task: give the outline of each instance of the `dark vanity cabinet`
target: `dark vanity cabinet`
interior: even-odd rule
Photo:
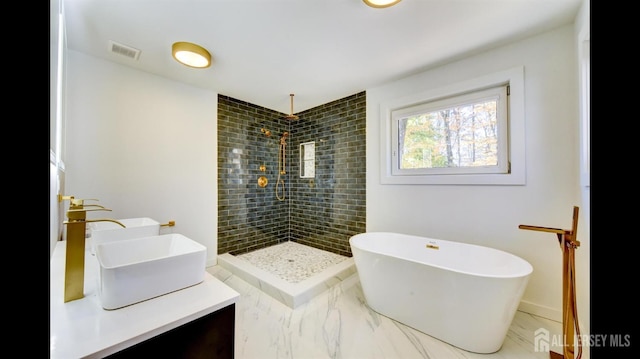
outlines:
[[[205,359],[229,359],[234,358],[235,303],[226,307],[180,326],[106,357],[115,359],[132,358],[137,358]]]

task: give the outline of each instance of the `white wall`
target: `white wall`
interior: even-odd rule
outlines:
[[[571,229],[573,206],[582,204],[579,192],[579,129],[577,71],[573,25],[559,29],[378,87],[367,89],[367,231],[392,231],[434,238],[482,245],[508,251],[529,261],[534,268],[520,309],[561,322],[562,284],[562,254],[555,234],[520,230],[517,226],[524,224]],[[525,68],[526,186],[402,185],[381,185],[380,180],[380,141],[381,117],[379,111],[380,104],[395,99],[521,65]],[[588,294],[588,245],[587,250],[579,249],[577,255],[579,269],[577,286],[581,289],[578,307]],[[581,211],[580,222],[588,223],[585,211]],[[582,308],[581,319],[588,318],[588,308]],[[588,243],[588,236],[581,236],[579,240]]]
[[[581,154],[580,161],[580,180],[576,185],[580,198],[580,206],[581,216],[578,229],[577,238],[581,243],[577,250],[576,272],[578,283],[576,290],[578,294],[577,299],[578,314],[581,329],[587,334],[591,332],[590,319],[590,263],[589,259],[590,249],[590,183],[589,179],[590,173],[590,143],[588,139],[590,130],[590,101],[584,101],[589,97],[590,89],[580,76],[584,70],[581,56],[584,52],[585,43],[590,42],[590,0],[584,0],[575,22],[576,61],[579,65],[576,70],[580,89],[583,89],[578,102],[580,117],[580,137],[579,150]],[[589,356],[590,346],[584,346],[585,354]]]
[[[50,220],[50,259],[53,254],[56,244],[60,237],[61,233],[61,219],[59,213],[59,204],[57,199],[57,195],[60,190],[61,178],[63,175],[61,168],[61,155],[59,152],[59,139],[57,137],[57,128],[60,112],[59,101],[62,94],[58,89],[62,80],[59,77],[58,71],[60,63],[57,57],[61,54],[59,50],[60,40],[64,41],[64,36],[60,36],[59,26],[60,24],[59,17],[61,13],[61,2],[58,0],[50,0],[50,7],[50,100],[50,165],[50,193],[49,200],[50,204],[49,208]]]
[[[79,53],[75,51],[68,51],[66,134],[66,194],[81,198],[98,198],[100,204],[113,211],[88,213],[88,218],[123,218],[150,217],[162,223],[175,219],[176,227],[163,227],[162,233],[180,233],[206,246],[208,252],[207,265],[215,265],[217,259],[217,93],[200,89]]]

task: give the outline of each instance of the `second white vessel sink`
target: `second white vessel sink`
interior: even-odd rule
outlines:
[[[95,253],[95,249],[98,244],[129,239],[160,235],[160,222],[147,217],[135,218],[118,219],[118,221],[126,226],[126,229],[113,222],[92,222],[88,223],[88,229],[90,230],[92,247],[92,253]]]
[[[143,301],[191,286],[198,284],[204,280],[206,263],[206,247],[199,243],[181,234],[166,234],[161,235],[97,244],[96,249],[96,256],[100,265],[99,292],[101,303],[104,309],[112,310]]]

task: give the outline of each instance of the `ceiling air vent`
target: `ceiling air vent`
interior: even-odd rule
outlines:
[[[109,43],[109,49],[112,53],[130,58],[136,60],[138,60],[141,51],[137,49],[121,44],[115,42],[110,40]]]

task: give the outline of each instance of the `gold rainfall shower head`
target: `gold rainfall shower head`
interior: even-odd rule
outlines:
[[[294,94],[290,94],[290,105],[291,111],[290,109],[290,114],[284,117],[284,119],[291,120],[298,120],[299,118],[299,117],[293,114],[293,100]]]

